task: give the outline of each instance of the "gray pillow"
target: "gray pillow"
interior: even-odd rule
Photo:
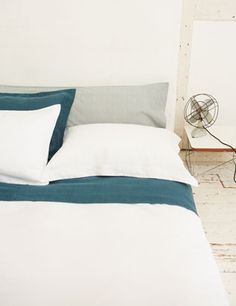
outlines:
[[[137,124],[160,127],[166,127],[166,121],[165,112],[168,90],[168,83],[158,83],[142,86],[109,86],[87,87],[78,87],[75,98],[68,121],[68,125],[71,126],[80,124],[99,123],[124,123]]]
[[[166,127],[166,120],[165,113],[168,90],[168,83],[157,83],[153,84],[140,86],[105,86],[77,87],[75,98],[68,120],[67,125],[72,126],[80,124],[101,123],[123,123],[136,124],[160,127]],[[63,88],[55,87],[24,87],[0,86],[0,92],[35,92],[56,90]]]

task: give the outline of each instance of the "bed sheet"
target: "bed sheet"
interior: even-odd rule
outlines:
[[[172,205],[128,204],[84,204],[70,205],[64,203],[48,202],[0,201],[0,305],[9,306],[142,306],[229,306],[216,264],[205,236],[199,217],[192,211],[182,207]]]

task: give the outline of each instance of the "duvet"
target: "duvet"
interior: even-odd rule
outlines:
[[[227,300],[216,265],[195,207],[190,187],[186,184],[162,180],[116,177],[92,177],[82,179],[63,181],[45,186],[27,186],[0,184],[0,305],[7,306],[158,306],[228,306]]]

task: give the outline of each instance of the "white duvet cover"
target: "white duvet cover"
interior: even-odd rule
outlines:
[[[0,202],[0,306],[7,306],[224,306],[229,305],[220,279],[218,271],[199,219],[193,212],[176,206],[162,205],[136,204],[72,204],[32,202]]]

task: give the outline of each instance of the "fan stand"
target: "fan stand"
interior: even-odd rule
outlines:
[[[203,124],[202,121],[199,120],[198,122],[198,126],[197,127],[193,129],[191,134],[193,138],[196,138],[205,136],[207,133],[207,131],[203,128]]]

